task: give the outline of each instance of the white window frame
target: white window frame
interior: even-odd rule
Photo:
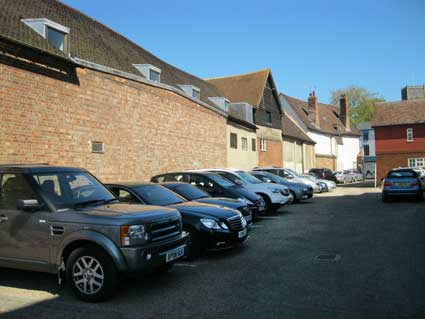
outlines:
[[[413,128],[407,128],[406,133],[406,138],[407,142],[412,142],[414,141]]]
[[[425,167],[425,158],[409,158],[408,161],[408,167]]]
[[[192,97],[196,99],[200,99],[200,89],[195,87],[192,87]],[[196,92],[197,94],[199,96],[196,96]]]
[[[266,152],[267,150],[267,140],[263,139],[260,139],[260,151]]]
[[[241,149],[244,151],[248,151],[248,139],[245,137],[241,137]]]

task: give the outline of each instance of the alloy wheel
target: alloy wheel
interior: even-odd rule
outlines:
[[[74,264],[72,273],[74,282],[79,291],[85,294],[89,295],[97,293],[103,286],[105,278],[103,268],[98,260],[91,256],[81,256]]]

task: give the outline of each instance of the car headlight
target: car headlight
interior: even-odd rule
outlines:
[[[216,220],[207,218],[203,218],[199,220],[201,221],[201,223],[206,227],[212,229],[228,229],[227,225],[223,222],[217,222]]]
[[[138,243],[141,241],[147,241],[149,238],[149,234],[147,233],[144,225],[127,225],[125,226],[121,226],[121,233],[120,231],[121,243],[124,246],[132,245],[131,244],[132,241],[137,241]]]
[[[238,198],[239,201],[246,205],[253,205],[253,203],[247,199],[245,198]]]

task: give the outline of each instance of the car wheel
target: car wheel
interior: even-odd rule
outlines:
[[[118,273],[110,256],[102,249],[94,245],[87,245],[77,248],[72,252],[67,260],[66,267],[66,272],[67,280],[77,298],[84,301],[91,302],[97,302],[109,299],[115,293],[118,280]]]
[[[200,236],[199,231],[194,228],[190,227],[185,227],[184,230],[189,233],[189,242],[187,248],[187,254],[186,258],[189,260],[194,260],[200,256],[201,252],[201,240]]]
[[[296,195],[294,191],[290,190],[291,195],[292,193],[293,199],[293,203],[298,203],[299,201],[299,200]]]
[[[265,209],[266,214],[271,214],[273,213],[273,209],[271,200],[270,199],[267,195],[263,194],[257,194],[260,195],[262,197],[266,204],[266,211]]]

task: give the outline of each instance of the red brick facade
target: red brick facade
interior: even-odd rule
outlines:
[[[283,163],[283,146],[282,141],[271,140],[267,140],[267,150],[265,151],[261,151],[260,146],[260,139],[257,139],[257,145],[259,160],[259,167],[270,166],[275,166],[282,167]]]
[[[409,158],[425,158],[425,124],[412,124],[410,125],[398,125],[375,127],[376,162],[376,177],[379,185],[381,180],[392,168],[401,167],[405,167],[409,165]],[[407,141],[407,129],[409,128],[413,129],[413,141]]]
[[[145,180],[156,174],[168,171],[188,169],[196,167],[222,167],[226,165],[226,118],[186,98],[168,90],[88,69],[76,68],[73,81],[67,81],[33,72],[23,67],[15,67],[11,57],[0,56],[0,163],[21,163],[46,162],[57,165],[67,165],[87,168],[105,182],[129,180]],[[97,154],[91,152],[91,140],[104,142],[104,154]]]

